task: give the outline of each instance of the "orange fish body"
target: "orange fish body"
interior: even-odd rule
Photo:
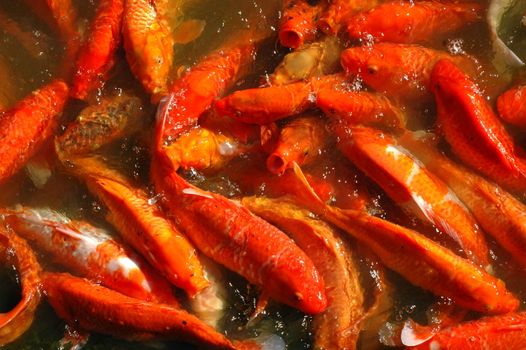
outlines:
[[[361,11],[368,10],[375,7],[377,4],[377,0],[332,0],[329,4],[317,22],[318,27],[326,34],[331,35],[337,35],[349,17]]]
[[[162,4],[162,1],[138,0],[130,0],[125,2],[123,25],[122,29],[124,46],[127,60],[135,77],[141,82],[146,91],[152,95],[152,100],[157,101],[159,97],[167,93],[168,89],[167,84],[173,60],[173,46],[174,44],[171,31],[166,22],[161,16],[162,11],[156,7],[157,3]]]
[[[515,125],[522,128],[526,128],[526,85],[522,85],[513,88],[507,91],[500,96],[497,101],[497,106],[500,117],[505,121],[510,124]]]
[[[486,179],[455,163],[433,148],[423,140],[419,140],[413,134],[406,134],[399,139],[399,143],[416,155],[432,173],[444,181],[470,210],[484,231],[490,235],[524,267],[526,267],[526,205],[496,184]]]
[[[359,14],[349,19],[347,26],[348,33],[351,38],[380,41],[399,43],[418,43],[428,41],[432,38],[438,37],[461,28],[467,24],[482,19],[482,8],[480,4],[474,2],[458,3],[446,3],[435,1],[408,2],[404,1],[392,1],[380,5],[363,14]]]
[[[10,268],[14,267],[17,273],[17,281],[20,285],[22,295],[15,307],[8,311],[0,313],[0,347],[15,340],[27,330],[31,325],[34,319],[36,310],[39,304],[41,296],[40,291],[40,278],[41,268],[35,255],[25,240],[19,237],[12,231],[6,228],[2,224],[0,227],[0,259],[3,268]]]
[[[400,130],[404,128],[406,123],[406,117],[400,108],[388,99],[385,95],[363,91],[351,91],[337,88],[330,86],[319,90],[317,94],[316,104],[325,114],[333,119],[343,118],[353,124],[359,124],[378,127],[383,129]]]
[[[168,305],[147,302],[130,297],[80,278],[74,277],[65,273],[46,273],[43,277],[43,287],[48,300],[58,315],[69,323],[83,330],[106,334],[130,340],[144,341],[153,339],[185,341],[209,349],[235,349],[234,345],[224,336],[205,324],[196,317],[183,310]]]
[[[307,82],[298,82],[290,84],[265,88],[250,89],[237,91],[215,102],[215,109],[219,114],[226,115],[243,122],[264,125],[289,116],[303,112],[314,105],[315,97],[312,85]]]
[[[182,77],[174,82],[170,88],[170,94],[167,99],[165,108],[168,113],[162,135],[158,135],[164,142],[175,139],[180,135],[196,125],[199,117],[211,106],[214,100],[244,72],[243,68],[252,61],[255,50],[255,44],[249,39],[248,42],[237,41],[228,45],[206,57],[202,61],[192,68]]]
[[[4,182],[22,168],[29,159],[37,152],[40,147],[47,139],[53,135],[58,125],[60,116],[68,95],[68,87],[62,80],[57,80],[35,91],[20,101],[12,108],[0,115],[0,153],[2,156],[2,161],[0,164],[0,184]]]
[[[455,350],[459,349],[470,350],[497,349],[516,350],[521,350],[526,348],[526,313],[520,312],[518,313],[512,313],[500,316],[488,317],[473,321],[463,323],[445,329],[441,331],[428,341],[418,346],[406,348],[408,349],[423,350],[435,349],[446,350]]]
[[[458,243],[470,260],[485,267],[489,265],[488,254],[488,249],[483,236],[475,220],[470,213],[443,182],[431,174],[406,150],[387,134],[377,130],[363,127],[356,127],[348,126],[349,134],[343,127],[337,128],[337,134],[340,138],[339,147],[345,155],[387,192],[390,197],[400,205],[404,206],[414,214],[430,222]]]
[[[165,203],[178,226],[182,228],[197,247],[207,256],[245,277],[248,281],[262,287],[270,297],[278,301],[297,308],[307,313],[315,314],[323,311],[327,305],[323,282],[310,259],[281,231],[251,213],[241,205],[217,194],[201,190],[189,184],[177,175],[171,166],[162,163],[165,159],[153,158],[152,173],[157,191],[164,194]]]
[[[292,48],[299,48],[303,43],[311,41],[316,37],[317,30],[316,25],[316,16],[320,13],[323,1],[316,5],[310,5],[307,0],[284,0],[282,19],[280,24],[279,37],[280,43],[284,46]]]
[[[138,299],[178,304],[172,295],[169,284],[159,276],[144,261],[128,248],[126,248],[111,238],[106,231],[83,222],[71,221],[65,217],[48,209],[38,209],[23,208],[14,210],[6,210],[2,213],[11,227],[48,254],[57,262],[82,275],[92,279],[120,292]]]
[[[215,102],[215,109],[219,114],[226,115],[245,123],[264,125],[295,114],[301,113],[316,106],[316,97],[319,90],[333,86],[344,84],[345,80],[344,76],[340,74],[336,74],[317,77],[308,80],[282,85],[272,86],[264,88],[256,88],[237,91]]]
[[[71,161],[72,171],[85,181],[90,191],[100,199],[109,209],[108,220],[119,230],[125,241],[141,254],[170,282],[186,291],[189,296],[193,296],[208,285],[200,262],[194,247],[183,234],[178,231],[164,216],[160,209],[155,205],[150,204],[146,193],[133,185],[131,181],[96,158],[76,158]]]
[[[107,75],[114,63],[116,51],[120,43],[122,20],[124,5],[124,0],[103,0],[99,2],[96,14],[91,26],[89,35],[84,45],[80,48],[75,67],[70,94],[73,98],[85,99],[88,93],[102,86]]]
[[[446,52],[431,49],[416,45],[385,43],[380,43],[375,45],[349,48],[342,53],[341,60],[342,65],[348,74],[360,76],[367,85],[378,91],[396,99],[414,101],[427,100],[431,98],[430,85],[430,76],[435,63],[442,59],[447,58],[470,71],[475,70],[473,60],[466,56],[453,56]]]
[[[272,199],[261,197],[245,197],[242,201],[252,212],[285,230],[313,261],[324,280],[329,305],[326,311],[313,317],[314,337],[314,348],[325,349],[355,349],[364,314],[364,293],[359,276],[359,269],[353,256],[350,244],[342,239],[334,229],[321,220],[312,218],[312,213],[282,199]]]
[[[320,155],[327,143],[328,134],[325,123],[323,120],[315,116],[300,116],[289,123],[282,128],[274,149],[267,159],[267,167],[269,171],[275,174],[282,174],[286,169],[291,167],[292,162],[296,162],[298,165],[307,164],[313,161]]]
[[[452,62],[447,60],[440,60],[432,71],[432,88],[435,95],[438,111],[438,119],[440,130],[451,147],[452,151],[465,163],[505,187],[514,190],[524,192],[526,188],[526,166],[523,160],[517,156],[517,150],[512,139],[498,119],[488,102],[482,95],[474,82]]]

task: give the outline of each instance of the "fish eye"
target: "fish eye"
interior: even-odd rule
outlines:
[[[376,66],[369,66],[368,65],[367,70],[369,74],[374,74],[378,71],[378,67]]]

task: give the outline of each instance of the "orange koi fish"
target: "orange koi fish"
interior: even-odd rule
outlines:
[[[440,130],[451,147],[452,151],[465,163],[508,189],[524,192],[526,188],[526,166],[523,159],[518,157],[516,148],[511,137],[506,131],[472,79],[452,62],[447,60],[440,60],[432,71],[432,89],[434,93],[437,105]]]
[[[343,210],[327,205],[320,200],[308,184],[302,173],[300,168],[296,166],[294,170],[297,175],[297,179],[302,182],[305,190],[298,200],[325,220],[343,230],[371,249],[387,267],[397,272],[413,284],[430,291],[437,295],[451,298],[458,306],[471,310],[494,314],[511,312],[517,310],[519,302],[506,288],[504,282],[492,276],[468,260],[460,257],[441,245],[414,231],[379,218],[354,210]]]
[[[157,101],[160,97],[168,92],[167,83],[173,60],[173,44],[172,33],[167,23],[158,12],[162,10],[157,8],[157,4],[164,2],[153,0],[130,0],[125,2],[123,25],[122,29],[124,46],[127,60],[134,75],[142,84],[146,91],[152,95],[152,100]]]
[[[500,96],[497,101],[497,107],[500,117],[506,122],[519,127],[524,128],[526,127],[526,85],[521,85],[513,88],[507,91]]]
[[[39,304],[41,296],[40,287],[40,276],[41,268],[35,255],[25,240],[19,237],[13,232],[0,223],[0,261],[4,267],[14,267],[17,273],[17,280],[20,284],[22,295],[20,301],[9,311],[0,313],[0,346],[5,345],[15,340],[27,330],[31,325],[34,319],[36,310]]]
[[[245,67],[252,62],[255,52],[255,44],[253,39],[242,40],[236,39],[206,57],[193,67],[182,77],[174,82],[170,88],[170,94],[164,107],[169,112],[163,132],[159,137],[162,142],[173,141],[180,135],[196,125],[199,118],[212,104],[215,99],[220,95],[245,72]]]
[[[431,1],[410,2],[406,1],[392,1],[380,5],[365,13],[351,17],[347,23],[347,30],[350,37],[368,41],[372,40],[399,43],[415,43],[424,42],[462,28],[467,24],[482,20],[482,6],[476,2],[454,3]]]
[[[335,85],[339,86],[345,84],[345,78],[339,74],[317,77],[304,81],[283,85],[260,88],[249,89],[237,91],[215,102],[214,106],[217,113],[229,116],[237,120],[248,123],[263,125],[269,124],[275,121],[296,114],[301,113],[311,108],[315,107],[317,92],[321,89]]]
[[[292,162],[299,164],[308,164],[320,156],[327,143],[328,133],[325,122],[317,116],[300,116],[289,123],[282,128],[275,146],[268,158],[266,163],[269,171],[275,174],[282,174],[286,169],[291,167]]]
[[[65,273],[44,273],[43,278],[43,287],[49,302],[59,316],[72,325],[81,329],[110,335],[130,340],[142,341],[154,339],[176,340],[191,343],[207,349],[227,349],[232,350],[238,348],[224,336],[208,326],[196,317],[183,310],[167,305],[148,302],[129,297],[83,279],[75,277]]]
[[[335,131],[339,138],[339,149],[356,165],[382,187],[394,201],[425,221],[430,222],[457,242],[469,259],[485,268],[489,265],[488,248],[481,231],[472,215],[456,197],[447,185],[427,171],[407,150],[402,147],[389,135],[380,131],[363,127],[352,127],[345,121],[340,120],[336,126]]]
[[[315,105],[315,95],[314,88],[310,82],[298,82],[285,85],[251,89],[237,91],[215,102],[214,106],[217,113],[229,116],[235,119],[243,122],[264,125],[289,116],[303,112]]]
[[[193,296],[208,285],[200,262],[195,249],[188,239],[171,224],[157,206],[149,203],[148,195],[136,186],[117,171],[110,168],[102,161],[94,156],[87,158],[76,158],[71,160],[72,166],[70,170],[85,182],[89,190],[101,200],[109,209],[107,220],[116,227],[125,241],[129,244],[157,269],[170,282],[186,291],[189,296]]]
[[[89,35],[79,51],[74,70],[70,95],[75,98],[80,99],[85,99],[89,92],[101,87],[114,63],[116,51],[120,43],[121,30],[124,5],[124,0],[100,0],[98,6],[96,13],[91,25]]]
[[[313,261],[325,282],[326,289],[329,306],[323,313],[314,316],[313,322],[314,334],[314,348],[325,349],[355,349],[364,315],[364,292],[361,285],[358,267],[354,260],[350,244],[346,242],[327,224],[320,220],[312,218],[312,213],[282,199],[270,199],[262,197],[247,197],[242,199],[242,204],[257,215],[285,230]]]
[[[181,135],[176,141],[164,149],[173,164],[177,164],[184,169],[193,168],[197,170],[208,170],[213,171],[222,168],[227,162],[236,157],[249,151],[251,146],[242,143],[235,138],[224,134],[215,130],[202,127],[192,129],[186,133]]]
[[[0,153],[2,156],[2,161],[0,164],[0,184],[4,182],[22,168],[25,164],[38,150],[47,139],[54,134],[56,128],[68,94],[68,87],[62,80],[56,80],[29,95],[20,101],[12,108],[0,115]]]
[[[496,349],[519,350],[526,348],[526,313],[522,312],[490,317],[486,317],[478,320],[462,323],[445,329],[441,331],[428,341],[416,347],[409,347],[406,349],[425,350],[433,349],[448,350],[454,350],[458,349],[471,350]]]
[[[46,208],[39,208],[33,209],[24,207],[17,209],[5,209],[0,213],[8,224],[17,232],[51,256],[57,262],[82,275],[132,297],[144,300],[178,304],[171,292],[170,286],[136,254],[113,239],[105,230],[80,221],[72,221],[58,213]]]
[[[469,209],[484,231],[489,234],[523,266],[526,267],[526,206],[520,201],[496,184],[489,181],[450,160],[429,144],[424,138],[411,133],[406,133],[398,141],[402,146],[408,149],[424,163],[427,169],[446,183]]]
[[[388,99],[385,95],[363,91],[352,91],[332,86],[328,86],[319,90],[317,94],[316,105],[328,116],[332,118],[343,118],[351,123],[356,125],[360,124],[373,126],[385,129],[394,130],[400,130],[404,128],[406,123],[406,116],[399,107]]]
[[[162,194],[164,203],[177,223],[200,250],[210,258],[245,277],[250,282],[263,287],[267,294],[276,300],[313,314],[321,312],[327,307],[323,281],[311,261],[283,232],[252,214],[239,204],[220,195],[202,190],[189,184],[176,173],[176,167],[167,156],[159,139],[159,135],[164,135],[164,128],[169,111],[161,106],[158,112],[157,140],[151,172],[157,192]]]
[[[200,250],[212,259],[245,277],[248,281],[261,287],[271,298],[311,314],[322,312],[327,306],[323,281],[309,258],[282,232],[270,224],[254,215],[241,205],[217,194],[204,191],[185,182],[160,155],[153,159],[152,172],[157,191],[163,194],[164,203],[177,223]]]
[[[279,37],[280,43],[284,46],[292,48],[297,48],[307,42],[314,40],[317,34],[316,21],[318,14],[323,10],[322,1],[315,5],[310,5],[307,0],[285,0],[283,3],[282,20],[280,24]]]
[[[351,16],[359,12],[369,10],[377,6],[378,0],[332,0],[318,20],[317,23],[318,28],[327,35],[337,35]]]
[[[343,52],[341,58],[341,63],[347,74],[360,76],[366,84],[377,91],[401,100],[417,101],[431,99],[430,84],[431,72],[437,61],[447,58],[469,71],[475,71],[475,61],[467,56],[454,56],[446,52],[431,49],[416,45],[410,45],[387,43],[380,43],[372,46],[351,47]]]
[[[65,132],[60,136],[55,138],[55,148],[59,156],[64,161],[66,157],[77,155],[90,153],[95,151],[101,147],[122,138],[130,136],[139,130],[144,124],[145,115],[144,110],[145,107],[140,98],[128,93],[124,93],[120,95],[104,97],[95,105],[90,105],[82,110],[75,120],[69,124]]]

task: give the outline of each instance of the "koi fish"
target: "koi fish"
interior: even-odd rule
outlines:
[[[364,315],[364,292],[360,280],[359,271],[349,243],[344,241],[329,225],[318,219],[312,218],[312,213],[293,204],[283,199],[272,199],[261,197],[246,197],[242,199],[242,204],[257,215],[285,230],[313,261],[325,282],[327,297],[329,304],[328,308],[322,313],[314,316],[313,322],[314,336],[314,347],[321,349],[355,349]]]
[[[299,164],[308,164],[320,156],[327,143],[328,132],[324,121],[318,117],[314,116],[300,116],[289,123],[282,128],[274,148],[267,159],[267,167],[269,171],[275,174],[282,174],[287,168],[291,167],[292,162]]]
[[[287,0],[283,2],[283,9],[282,20],[280,24],[279,35],[280,43],[284,46],[292,48],[299,48],[303,43],[311,41],[315,38],[317,32],[316,21],[317,16],[322,10],[322,1],[315,5],[311,5],[307,0]]]
[[[47,139],[53,135],[58,124],[60,116],[68,95],[68,87],[62,80],[56,80],[35,91],[20,101],[12,108],[4,112],[0,117],[0,154],[2,154],[2,161],[0,165],[0,185],[22,168],[25,164],[38,150]]]
[[[124,0],[101,0],[98,5],[96,13],[91,25],[89,34],[85,42],[80,49],[75,65],[72,81],[70,95],[75,98],[80,99],[85,99],[89,92],[101,87],[114,63],[116,51],[120,43],[121,30],[124,5]]]
[[[124,46],[127,60],[134,75],[142,84],[146,91],[152,95],[152,100],[157,101],[161,95],[168,93],[168,79],[173,61],[173,44],[172,33],[166,21],[159,13],[163,8],[157,9],[157,3],[161,4],[163,1],[139,0],[125,1],[123,25],[122,29]]]
[[[382,219],[354,210],[343,210],[328,205],[321,201],[309,185],[302,173],[300,168],[296,166],[294,170],[298,181],[303,184],[304,190],[298,200],[325,220],[341,229],[355,238],[366,246],[389,268],[397,272],[413,284],[430,291],[437,295],[451,298],[458,306],[471,310],[493,314],[505,313],[517,310],[519,303],[518,299],[507,290],[503,281],[492,276],[468,260],[461,257],[417,232]]]
[[[57,262],[82,275],[107,286],[122,293],[138,299],[178,304],[171,292],[170,286],[136,254],[113,239],[105,229],[95,227],[85,222],[79,221],[72,221],[62,215],[47,208],[31,208],[24,207],[16,209],[5,209],[0,212],[6,222],[18,233],[47,253]]]
[[[63,161],[67,158],[72,156],[94,152],[101,147],[119,139],[130,136],[139,130],[144,123],[144,107],[142,101],[137,97],[128,93],[124,93],[120,95],[102,97],[98,104],[89,106],[82,110],[75,120],[69,124],[65,132],[60,136],[55,138],[55,148],[59,156]]]
[[[241,40],[245,34],[239,33],[241,37],[227,43],[200,61],[197,65],[193,67],[182,77],[173,82],[170,88],[170,93],[159,107],[169,113],[162,135],[157,135],[158,141],[164,143],[173,141],[180,135],[196,125],[199,118],[212,104],[215,99],[220,95],[245,72],[245,67],[252,62],[255,51],[255,44],[254,39]]]
[[[350,38],[398,43],[416,43],[428,41],[432,38],[439,37],[459,29],[470,23],[482,20],[482,6],[476,2],[454,3],[447,3],[435,1],[408,2],[404,1],[391,1],[380,5],[367,12],[351,17],[347,23],[347,30]]]
[[[436,349],[445,350],[463,349],[468,350],[497,349],[520,350],[526,348],[526,313],[521,312],[491,317],[486,317],[478,320],[462,323],[445,329],[441,331],[425,343],[415,347],[410,347],[407,349],[426,350],[432,350]]]
[[[454,56],[446,52],[427,48],[417,45],[412,45],[388,43],[380,43],[372,46],[353,47],[343,51],[341,58],[341,63],[347,74],[361,77],[366,84],[377,91],[400,100],[414,102],[425,101],[433,97],[430,90],[431,84],[431,73],[435,64],[441,59],[448,59],[469,71],[476,72],[476,63],[470,56]]]
[[[40,278],[41,268],[34,253],[25,240],[19,237],[11,230],[7,228],[1,222],[0,227],[0,261],[5,267],[10,266],[14,267],[17,273],[17,280],[20,285],[22,294],[21,298],[13,308],[9,311],[0,313],[0,347],[12,342],[24,333],[31,325],[35,317],[35,313],[40,301],[41,296],[40,285]]]
[[[446,184],[427,171],[415,157],[397,143],[389,134],[373,129],[356,126],[350,126],[347,121],[340,120],[334,129],[339,138],[338,148],[356,165],[382,187],[393,200],[424,221],[430,222],[443,232],[451,237],[463,250],[465,255],[475,263],[485,267],[489,266],[489,251],[483,235],[472,215],[464,206]]]
[[[500,117],[506,122],[524,129],[526,126],[526,85],[521,85],[513,88],[500,95],[497,101],[497,107]]]
[[[431,146],[425,136],[408,133],[398,139],[399,143],[410,151],[434,174],[447,184],[470,210],[484,231],[489,234],[523,266],[526,267],[526,206],[512,195],[493,182],[489,181],[447,158],[436,149]]]
[[[369,10],[377,6],[378,0],[332,0],[322,14],[318,20],[317,23],[318,28],[324,33],[328,35],[337,35],[351,16],[359,12]]]
[[[437,103],[439,128],[454,153],[466,164],[487,176],[504,187],[513,190],[524,192],[526,188],[526,166],[523,159],[518,156],[519,149],[515,146],[513,140],[498,119],[488,102],[482,95],[473,80],[452,62],[447,60],[441,60],[436,65],[431,74],[432,88]]]
[[[183,310],[168,305],[153,303],[135,299],[80,278],[74,277],[66,273],[44,273],[43,278],[43,288],[49,302],[57,314],[69,323],[82,329],[110,335],[125,339],[143,341],[153,339],[176,340],[186,342],[211,349],[236,349],[237,347],[224,336],[205,324],[196,317]]]
[[[180,232],[166,219],[160,209],[155,205],[150,204],[147,194],[136,186],[117,171],[110,168],[102,161],[96,157],[84,157],[71,160],[72,166],[70,170],[85,182],[89,190],[101,200],[109,209],[107,218],[117,229],[125,240],[160,272],[170,282],[186,291],[188,295],[192,297],[208,285],[195,248],[184,235]]]

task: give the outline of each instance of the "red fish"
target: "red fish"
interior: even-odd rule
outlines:
[[[182,77],[174,82],[170,88],[170,93],[163,107],[169,113],[162,135],[158,135],[159,140],[163,142],[173,141],[181,134],[197,124],[198,119],[212,104],[215,99],[225,91],[245,70],[243,69],[247,64],[252,62],[255,51],[255,45],[253,39],[237,40],[230,42],[206,57],[193,67]]]
[[[366,84],[377,91],[400,100],[421,102],[432,97],[430,89],[430,78],[433,67],[440,59],[448,59],[469,71],[475,71],[475,61],[469,56],[454,56],[446,52],[427,48],[417,45],[411,45],[387,43],[380,43],[372,46],[353,47],[344,51],[341,56],[341,63],[347,74],[360,76]]]
[[[65,273],[46,273],[43,277],[43,287],[48,300],[58,315],[74,327],[78,327],[83,330],[92,331],[110,335],[125,339],[143,341],[153,339],[178,340],[194,344],[204,348],[213,349],[232,350],[238,348],[224,336],[208,326],[196,317],[183,310],[163,304],[152,303],[132,298],[88,281]]]
[[[152,172],[157,191],[163,195],[165,205],[178,225],[204,254],[243,276],[252,283],[262,287],[270,297],[278,301],[297,308],[307,313],[315,314],[323,311],[327,305],[323,281],[309,258],[282,232],[270,224],[254,215],[241,205],[217,194],[201,190],[185,182],[160,155],[153,159]]]
[[[326,223],[312,217],[312,213],[293,204],[283,199],[272,199],[261,197],[245,197],[242,201],[250,210],[272,223],[285,230],[294,240],[311,258],[325,281],[329,305],[326,311],[313,317],[314,339],[314,349],[355,349],[364,316],[364,300],[365,296],[360,279],[357,261],[353,254],[351,245],[340,237],[338,233]]]
[[[47,139],[54,134],[59,121],[60,116],[68,95],[68,87],[62,80],[56,80],[29,95],[16,104],[14,107],[0,114],[0,153],[2,156],[2,161],[0,164],[0,185],[22,168],[25,164],[38,150]]]
[[[524,267],[526,267],[526,205],[496,184],[477,175],[468,169],[453,162],[430,145],[424,138],[420,138],[415,134],[408,133],[399,138],[399,143],[416,155],[432,173],[442,179],[455,193],[473,214],[484,231],[489,234]]]
[[[348,33],[351,38],[399,43],[416,43],[428,41],[432,38],[438,37],[461,28],[467,24],[475,22],[482,18],[482,6],[476,2],[452,3],[433,1],[422,1],[418,2],[406,1],[392,1],[380,5],[363,14],[359,14],[351,18],[347,24]]]
[[[507,91],[500,96],[497,101],[497,106],[500,117],[505,121],[511,124],[522,128],[526,128],[526,85],[521,85],[513,88]]]
[[[375,7],[377,4],[377,0],[332,0],[318,20],[317,24],[321,31],[329,35],[337,35],[341,29],[351,16],[361,11],[368,10]]]
[[[279,39],[282,45],[287,47],[296,48],[300,47],[303,43],[311,41],[316,37],[317,28],[316,27],[316,18],[322,9],[322,1],[315,5],[310,5],[308,0],[283,0],[283,10],[282,19],[279,32]]]
[[[155,272],[138,256],[128,248],[117,242],[104,230],[83,222],[70,220],[62,215],[45,208],[34,209],[26,208],[11,210],[5,210],[0,213],[14,230],[51,256],[53,260],[82,275],[120,292],[138,299],[176,304],[178,304],[171,292],[170,285]]]
[[[477,320],[459,324],[445,329],[441,331],[428,341],[416,347],[410,347],[407,349],[432,350],[436,349],[443,350],[455,350],[459,349],[470,350],[500,349],[513,350],[522,350],[526,348],[526,313],[521,312],[519,313],[512,313],[500,316],[488,317]]]
[[[275,174],[282,174],[286,169],[291,167],[292,162],[299,164],[308,164],[316,159],[320,155],[327,144],[328,134],[325,121],[316,116],[300,116],[289,123],[282,128],[273,150],[267,159],[267,167],[269,171]]]
[[[418,217],[433,224],[443,232],[455,240],[462,248],[469,259],[484,267],[489,266],[488,248],[483,235],[471,214],[457,198],[447,185],[427,171],[424,167],[420,166],[420,162],[401,146],[389,135],[378,130],[348,125],[346,121],[341,121],[335,129],[339,139],[339,147],[345,155],[387,192],[390,197],[398,204],[403,206]]]
[[[514,190],[524,192],[526,188],[526,166],[523,159],[517,155],[518,151],[511,137],[500,122],[487,101],[471,78],[452,62],[448,60],[440,60],[432,71],[432,89],[434,93],[438,110],[438,119],[440,130],[456,155],[468,165],[505,187]]]
[[[461,307],[471,310],[494,314],[511,312],[517,310],[520,301],[508,291],[504,283],[486,272],[466,259],[460,257],[444,247],[416,232],[377,217],[371,216],[361,211],[351,210],[344,210],[324,204],[316,195],[306,181],[299,167],[294,167],[298,180],[304,184],[304,190],[298,200],[327,221],[343,230],[368,247],[389,268],[397,272],[413,284],[430,291],[437,295],[450,298]]]
[[[71,159],[71,171],[85,181],[90,191],[100,199],[109,209],[108,219],[120,232],[124,240],[138,252],[170,282],[186,291],[189,296],[193,296],[208,285],[195,248],[189,241],[171,222],[167,220],[158,206],[150,203],[147,195],[142,189],[138,188],[128,179],[96,157],[87,157]]]
[[[10,268],[14,267],[17,273],[17,280],[20,284],[22,294],[21,298],[13,308],[9,311],[0,313],[0,347],[15,340],[27,330],[31,325],[34,319],[36,310],[39,304],[41,296],[40,291],[40,278],[41,268],[35,255],[25,240],[19,237],[11,230],[0,224],[0,261],[4,267]]]
[[[72,97],[84,100],[89,92],[102,86],[107,75],[114,63],[116,51],[120,43],[121,28],[124,4],[124,0],[100,0],[98,6],[97,11],[91,25],[89,36],[79,51],[75,66],[71,89],[70,93]]]
[[[157,101],[159,97],[167,93],[167,83],[173,60],[173,40],[171,31],[165,19],[161,17],[162,9],[156,8],[159,4],[162,8],[163,1],[147,0],[130,0],[125,2],[123,26],[122,25],[123,41],[127,60],[134,75],[142,84],[146,91],[152,95],[152,100]]]

